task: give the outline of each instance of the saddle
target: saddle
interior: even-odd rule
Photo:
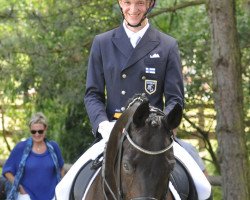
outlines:
[[[87,190],[88,190],[88,187],[92,182],[95,176],[98,172],[102,164],[103,153],[102,153],[94,160],[90,160],[83,165],[78,172],[75,177],[73,181],[70,193],[70,197],[69,200],[78,200],[82,199],[82,198]],[[77,193],[77,197],[76,195]]]
[[[72,186],[70,193],[70,200],[80,200],[84,196],[85,192],[87,192],[89,186],[92,182],[99,170],[102,165],[102,162],[103,154],[101,154],[94,160],[90,160],[86,163],[82,167],[78,172],[75,177]],[[194,200],[198,199],[198,197],[192,178],[189,173],[187,169],[185,169],[185,166],[177,159],[176,158],[176,163],[173,171],[171,172],[170,176],[170,180],[172,184],[182,200]]]
[[[198,195],[192,178],[185,166],[177,159],[175,159],[176,161],[176,163],[173,170],[170,174],[170,180],[172,184],[182,200],[198,200]]]

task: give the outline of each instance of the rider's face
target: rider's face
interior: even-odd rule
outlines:
[[[147,11],[150,5],[150,2],[152,1],[146,0],[119,0],[120,7],[121,7],[126,21],[130,24],[133,25],[137,25],[141,20]]]

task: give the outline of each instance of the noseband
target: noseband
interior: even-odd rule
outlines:
[[[117,175],[118,179],[117,181],[118,197],[116,197],[115,193],[114,193],[106,180],[105,173],[105,164],[103,164],[102,177],[103,177],[103,192],[106,200],[108,200],[104,187],[104,185],[106,185],[114,200],[123,200],[123,194],[121,185],[121,167],[122,149],[123,143],[125,140],[125,138],[127,138],[130,144],[137,150],[145,154],[155,156],[153,155],[158,155],[166,152],[172,148],[173,146],[173,133],[172,135],[170,139],[171,139],[171,143],[165,148],[161,150],[157,151],[153,151],[147,150],[138,145],[133,141],[128,132],[128,129],[131,123],[131,121],[130,119],[123,130],[123,133],[119,143],[118,156],[118,166]],[[161,110],[150,106],[150,111],[151,113],[155,113],[159,115],[164,116],[164,114]],[[158,200],[152,197],[137,197],[130,200],[138,200],[148,198],[146,199]],[[105,152],[104,155],[104,159],[103,163],[105,162]]]
[[[164,153],[170,149],[172,148],[173,144],[173,136],[171,136],[171,144],[164,149],[157,151],[150,151],[143,148],[136,144],[131,138],[128,133],[126,129],[124,127],[123,132],[130,143],[133,147],[143,153],[150,155],[156,155]]]

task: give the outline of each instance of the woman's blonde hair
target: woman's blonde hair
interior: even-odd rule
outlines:
[[[43,124],[47,129],[48,123],[47,118],[45,116],[42,112],[38,112],[34,114],[31,118],[28,125],[29,125],[30,128],[32,126],[30,125],[37,124]]]

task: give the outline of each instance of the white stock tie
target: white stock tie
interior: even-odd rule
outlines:
[[[136,46],[139,42],[141,38],[141,37],[135,34],[136,35],[132,35],[130,39],[132,45],[135,49]]]

